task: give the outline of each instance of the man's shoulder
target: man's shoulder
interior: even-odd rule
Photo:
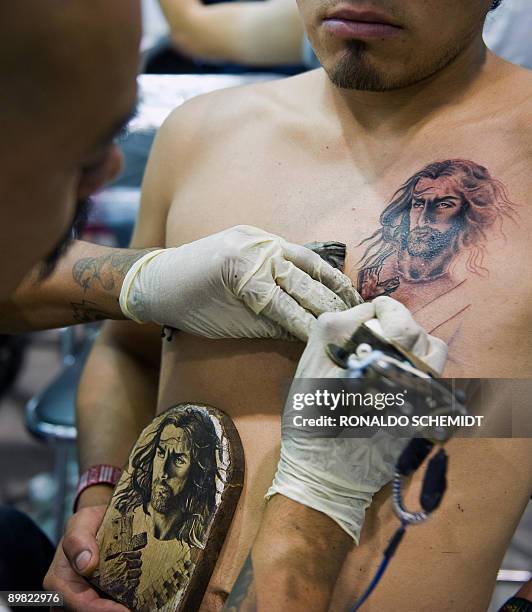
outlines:
[[[515,119],[518,126],[523,129],[525,133],[530,133],[531,128],[532,102],[532,70],[515,65],[501,59],[500,75],[496,82],[496,90],[497,104],[501,112]]]
[[[530,148],[530,140],[532,120],[532,71],[510,63],[492,55],[483,71],[478,87],[472,88],[469,95],[464,98],[462,102],[455,105],[454,110],[459,114],[464,113],[466,121],[461,124],[465,131],[472,133],[471,144],[483,148],[482,154],[489,154],[500,160],[517,155],[525,162],[524,156]],[[485,149],[486,143],[490,143],[489,149]]]
[[[178,137],[194,136],[194,144],[202,145],[206,139],[212,142],[214,138],[222,138],[226,135],[232,137],[239,132],[267,124],[270,128],[277,124],[285,122],[300,114],[305,100],[319,79],[319,69],[293,77],[264,81],[218,90],[195,97],[174,110],[165,122],[163,130]]]

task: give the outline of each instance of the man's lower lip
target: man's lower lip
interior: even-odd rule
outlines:
[[[351,39],[356,38],[363,39],[380,38],[396,36],[401,32],[401,28],[389,24],[357,21],[338,19],[326,19],[323,24],[328,32],[340,38]]]

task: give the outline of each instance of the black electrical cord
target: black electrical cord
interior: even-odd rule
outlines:
[[[361,607],[369,597],[380,581],[389,563],[401,541],[406,530],[407,524],[403,522],[392,537],[386,549],[383,554],[383,558],[370,584],[364,593],[350,610],[350,612],[355,612],[361,608]]]
[[[420,500],[420,504],[428,517],[440,504],[446,489],[447,455],[442,447],[430,461],[425,473]],[[396,479],[394,484],[400,495],[400,478],[409,475],[418,469],[433,448],[433,443],[423,438],[413,438],[403,451],[397,462],[396,469]],[[410,524],[409,519],[401,519],[401,524],[390,540],[383,554],[383,558],[372,580],[363,595],[358,599],[349,612],[357,612],[370,596],[382,578],[406,531],[406,527]],[[421,513],[415,513],[418,518]],[[404,516],[410,514],[405,511]]]

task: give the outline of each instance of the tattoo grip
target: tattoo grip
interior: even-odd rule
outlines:
[[[397,465],[397,470],[400,475],[404,476],[408,476],[417,470],[433,448],[434,444],[425,438],[413,438],[404,450],[399,458]]]
[[[446,475],[448,460],[447,455],[442,447],[435,456],[430,461],[424,478],[420,501],[422,507],[428,514],[437,509],[440,504],[447,487]]]

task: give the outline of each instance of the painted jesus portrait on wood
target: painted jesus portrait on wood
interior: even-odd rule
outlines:
[[[206,586],[239,495],[242,484],[243,460],[238,437],[230,420],[222,413],[210,407],[182,404],[168,410],[156,418],[143,432],[131,453],[128,466],[118,484],[98,535],[100,546],[100,565],[92,581],[100,590],[135,611],[194,610],[190,597],[197,599]],[[222,518],[221,522],[216,519],[219,513]]]

